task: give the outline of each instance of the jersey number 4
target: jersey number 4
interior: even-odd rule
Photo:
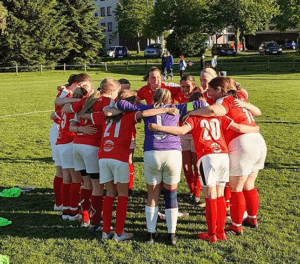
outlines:
[[[203,140],[205,141],[212,140],[212,138],[215,140],[219,140],[221,136],[220,125],[220,121],[217,119],[212,119],[209,121],[205,119],[203,119],[202,121],[201,119],[200,126],[201,128],[205,128],[204,131],[203,136]]]

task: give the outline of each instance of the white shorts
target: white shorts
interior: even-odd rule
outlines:
[[[86,170],[87,174],[94,173],[99,173],[98,156],[97,157],[99,148],[98,147],[82,144],[73,144],[73,153],[74,167],[75,171]]]
[[[57,146],[58,145],[54,145],[54,147],[52,149],[52,154],[54,162],[56,167],[60,167],[62,166],[62,162],[60,156]]]
[[[54,149],[56,148],[56,143],[59,131],[59,125],[54,122],[53,122],[51,127],[50,130],[50,144],[52,152],[52,158],[55,162],[55,158],[57,158],[57,153],[54,153]],[[54,164],[57,166],[59,165]]]
[[[240,136],[234,139],[230,142],[228,146],[229,150],[230,164],[230,176],[247,176],[254,172],[264,168],[264,163],[266,158],[267,150],[266,144],[261,134],[257,133],[248,133]]]
[[[120,183],[129,183],[129,163],[113,159],[100,159],[99,161],[100,175],[100,184],[106,183],[111,181],[113,180],[115,184]]]
[[[195,152],[195,148],[194,141],[192,135],[193,134],[186,134],[180,137],[181,143],[182,151],[188,151]]]
[[[130,149],[135,149],[136,147],[136,139],[134,138],[132,138],[130,146],[129,150]]]
[[[229,158],[228,154],[222,153],[218,154],[209,154],[202,157],[198,160],[197,164],[199,171],[200,178],[201,184],[205,187],[212,187],[217,185],[224,186],[229,180]]]
[[[146,183],[150,185],[157,185],[161,183],[162,180],[165,183],[170,185],[179,183],[180,179],[182,164],[182,155],[181,151],[177,150],[170,150],[160,151],[153,150],[149,151],[144,151],[144,171]]]
[[[74,168],[73,153],[73,142],[66,144],[62,144],[56,145],[56,147],[59,153],[62,169],[67,169]]]

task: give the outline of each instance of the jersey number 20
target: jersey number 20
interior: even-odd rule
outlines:
[[[212,136],[214,140],[219,140],[221,136],[220,127],[220,121],[217,119],[212,119],[209,121],[205,119],[202,119],[200,123],[201,128],[205,128],[204,131],[203,136],[203,140],[205,141],[213,139],[211,138]]]

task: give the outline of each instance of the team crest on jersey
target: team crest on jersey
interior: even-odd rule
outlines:
[[[110,140],[107,140],[104,142],[103,151],[108,152],[112,150],[113,150],[114,146],[114,142]]]
[[[210,146],[211,150],[215,153],[220,153],[222,150],[219,144],[217,143],[212,143]]]

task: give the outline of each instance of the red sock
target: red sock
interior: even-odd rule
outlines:
[[[201,185],[199,175],[198,173],[195,173],[193,177],[194,179],[194,190],[193,194],[194,196],[199,198],[200,197]]]
[[[226,204],[226,208],[229,208],[230,203],[231,193],[228,185],[226,184],[224,191],[224,195]]]
[[[53,186],[55,198],[55,204],[58,206],[62,205],[62,196],[61,192],[62,186],[63,178],[56,176],[54,177]]]
[[[246,202],[246,206],[247,212],[249,216],[256,216],[258,212],[259,202],[259,196],[258,192],[256,188],[255,188],[251,190],[244,190],[243,192]]]
[[[222,197],[218,197],[217,200],[217,234],[220,234],[224,232],[225,225],[226,219],[226,207],[225,200],[224,196]]]
[[[91,206],[91,210],[92,214],[91,219],[91,225],[96,225],[100,223],[101,219],[103,203],[103,196],[96,196],[92,195]]]
[[[192,173],[185,173],[184,176],[185,174],[186,181],[191,193],[194,193],[194,187],[195,189],[194,180],[193,177],[194,179],[194,174]]]
[[[112,214],[114,199],[116,198],[106,195],[103,202],[103,232],[108,233],[110,232],[111,222],[112,218]]]
[[[217,212],[217,208],[216,199],[211,199],[205,198],[206,208],[206,221],[208,228],[208,235],[211,236],[216,234],[216,230]]]
[[[62,190],[61,188],[62,198],[63,210],[64,214],[69,214],[70,212],[70,186],[72,185],[68,184],[62,183]]]
[[[89,220],[89,212],[91,204],[91,198],[92,190],[86,189],[82,189],[81,192],[81,199],[80,197],[81,202],[82,216],[82,221],[84,222],[88,222]]]
[[[119,196],[118,199],[116,211],[116,221],[115,232],[117,235],[121,235],[123,232],[126,218],[128,201],[128,197],[123,196]]]
[[[78,206],[80,198],[80,193],[81,183],[71,183],[70,192],[70,209],[72,214],[74,214],[78,213]]]
[[[243,192],[231,192],[230,207],[230,213],[233,224],[234,223],[238,225],[242,225],[243,215],[246,209],[246,204]]]
[[[131,189],[133,189],[134,173],[134,167],[133,163],[129,163],[129,184],[128,188]]]

